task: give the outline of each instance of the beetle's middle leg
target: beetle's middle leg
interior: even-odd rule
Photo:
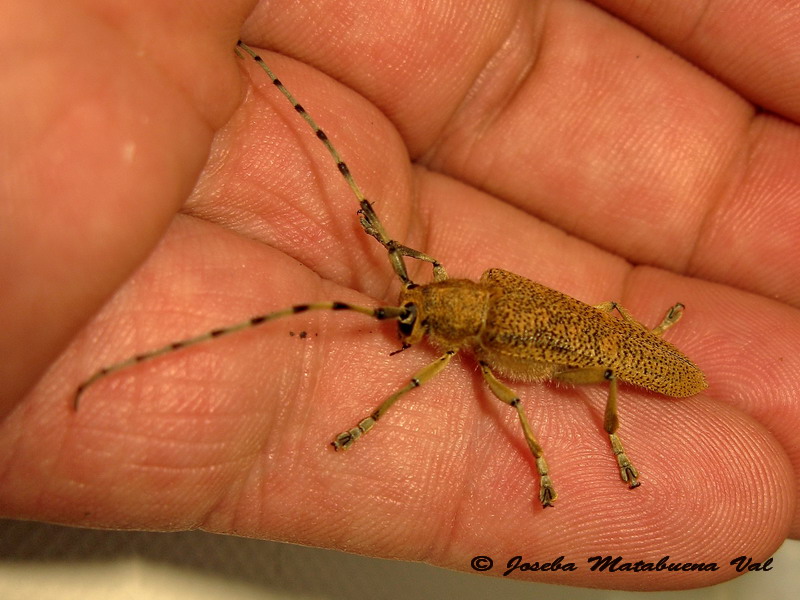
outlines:
[[[480,367],[484,378],[490,389],[496,397],[516,410],[522,427],[525,439],[535,459],[540,478],[540,485],[539,498],[543,507],[552,506],[557,497],[552,481],[549,475],[548,468],[542,449],[535,437],[528,421],[520,400],[516,393],[497,379],[492,372],[487,363],[480,361]]]
[[[556,374],[555,378],[561,381],[574,384],[590,384],[601,383],[605,381],[609,382],[609,390],[604,415],[604,429],[609,436],[612,449],[619,465],[621,479],[628,484],[631,489],[640,485],[638,480],[639,474],[637,470],[633,465],[625,452],[621,441],[616,433],[619,427],[619,423],[617,402],[618,396],[617,387],[617,379],[612,370],[601,367],[593,368],[582,368],[569,370]]]

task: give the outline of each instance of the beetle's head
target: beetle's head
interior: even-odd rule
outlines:
[[[404,312],[398,318],[398,328],[399,336],[405,348],[421,341],[427,332],[426,324],[423,313],[423,298],[420,287],[415,284],[410,284],[405,287],[401,293],[399,303]]]

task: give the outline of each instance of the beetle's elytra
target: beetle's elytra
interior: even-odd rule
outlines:
[[[74,405],[89,386],[114,372],[190,346],[288,316],[312,310],[352,310],[379,320],[396,320],[404,349],[427,339],[444,353],[412,376],[409,381],[352,428],[337,435],[332,444],[335,449],[347,449],[374,426],[400,397],[437,375],[460,350],[474,354],[486,383],[496,397],[515,409],[540,476],[539,500],[543,507],[551,506],[557,497],[544,455],[524,412],[520,398],[494,374],[513,381],[556,380],[575,384],[608,383],[609,389],[603,422],[623,480],[632,488],[639,485],[639,473],[629,459],[617,434],[617,381],[624,381],[670,397],[692,396],[707,387],[702,371],[661,335],[682,317],[684,306],[678,303],[668,310],[661,324],[648,330],[617,303],[608,302],[594,307],[520,276],[497,268],[486,271],[479,281],[449,278],[443,266],[429,255],[396,242],[389,236],[330,140],[254,51],[240,41],[237,47],[252,56],[324,144],[358,201],[361,227],[387,250],[389,262],[402,284],[398,305],[372,308],[335,301],[303,304],[257,316],[232,326],[217,329],[133,357],[98,371],[78,387]],[[432,263],[434,282],[417,285],[408,276],[405,263],[406,257]]]

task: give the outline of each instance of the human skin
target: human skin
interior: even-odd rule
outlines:
[[[302,543],[468,570],[475,554],[543,562],[563,555],[581,565],[577,572],[514,572],[521,579],[587,586],[644,589],[689,588],[735,577],[729,561],[743,554],[765,560],[785,538],[800,534],[797,500],[800,356],[800,160],[800,10],[790,2],[707,2],[703,11],[683,3],[528,1],[485,3],[287,2],[4,2],[3,36],[1,278],[0,515],[81,526],[171,530],[190,528]],[[559,498],[551,510],[538,506],[536,474],[513,412],[488,393],[473,361],[465,355],[424,387],[408,395],[351,451],[335,454],[328,444],[437,355],[426,344],[389,358],[398,345],[392,325],[340,313],[299,316],[154,361],[98,382],[86,392],[78,413],[70,407],[76,386],[100,367],[172,341],[294,303],[336,299],[373,306],[395,302],[398,285],[382,248],[360,230],[354,198],[319,142],[257,66],[232,52],[239,36],[256,49],[334,141],[392,236],[441,260],[452,276],[476,279],[489,267],[502,267],[593,304],[615,299],[650,327],[678,300],[687,306],[683,319],[665,335],[704,370],[710,387],[699,396],[675,401],[622,384],[620,391],[621,436],[643,484],[631,492],[620,481],[601,425],[605,388],[509,383],[520,395],[547,457]],[[612,574],[588,571],[586,558],[607,553],[637,560],[714,561],[725,567],[713,572]],[[414,281],[430,279],[429,265],[411,263]]]

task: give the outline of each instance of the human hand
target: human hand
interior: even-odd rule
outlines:
[[[601,425],[604,389],[514,384],[544,447],[560,497],[554,509],[543,512],[536,505],[536,477],[513,414],[489,395],[468,357],[410,396],[350,452],[336,455],[327,445],[436,354],[425,347],[387,358],[396,347],[392,327],[341,314],[297,317],[123,372],[90,388],[77,415],[68,409],[75,386],[98,367],[194,333],[298,302],[336,299],[372,304],[393,302],[396,283],[381,248],[359,230],[354,200],[319,143],[261,72],[232,56],[237,27],[233,8],[214,34],[191,24],[153,42],[146,28],[123,37],[65,27],[62,55],[36,54],[35,68],[71,67],[70,78],[32,98],[64,110],[32,139],[40,185],[17,197],[40,202],[31,223],[17,223],[19,248],[35,232],[39,243],[14,266],[32,282],[5,302],[7,352],[19,371],[33,372],[119,282],[121,287],[0,428],[0,506],[4,515],[91,526],[169,529],[190,527],[318,545],[467,569],[474,554],[543,561],[564,555],[578,562],[597,554],[726,564],[741,553],[765,559],[788,534],[798,535],[796,495],[798,407],[793,395],[799,361],[793,352],[798,331],[796,227],[798,104],[790,94],[798,80],[770,14],[749,15],[747,44],[740,37],[741,16],[707,15],[694,31],[671,15],[619,13],[629,26],[582,2],[478,4],[451,12],[390,13],[380,3],[310,8],[273,2],[258,7],[241,34],[248,43],[305,59],[311,66],[264,51],[272,68],[330,136],[395,239],[441,259],[451,276],[477,278],[487,267],[500,266],[595,304],[613,298],[650,326],[678,299],[687,305],[686,316],[667,336],[705,370],[711,388],[696,398],[676,401],[621,386],[621,434],[642,476],[643,487],[631,492],[619,482]],[[519,577],[578,585],[654,588],[706,585],[735,575],[733,568],[710,573],[592,573],[582,564],[576,573],[516,573]],[[111,95],[123,107],[86,133],[87,116],[116,105],[106,96],[81,112],[90,93]],[[212,136],[222,122],[198,185],[184,203]],[[116,150],[136,139],[134,158],[122,163]],[[143,67],[130,38],[150,42]],[[41,229],[40,214],[61,215],[58,227]],[[253,88],[233,115],[242,81]],[[426,281],[430,267],[415,264],[414,280]],[[127,274],[158,241],[153,253],[131,278]],[[25,381],[9,369],[4,382]],[[46,293],[47,307],[29,308]],[[754,112],[755,103],[778,115]]]

